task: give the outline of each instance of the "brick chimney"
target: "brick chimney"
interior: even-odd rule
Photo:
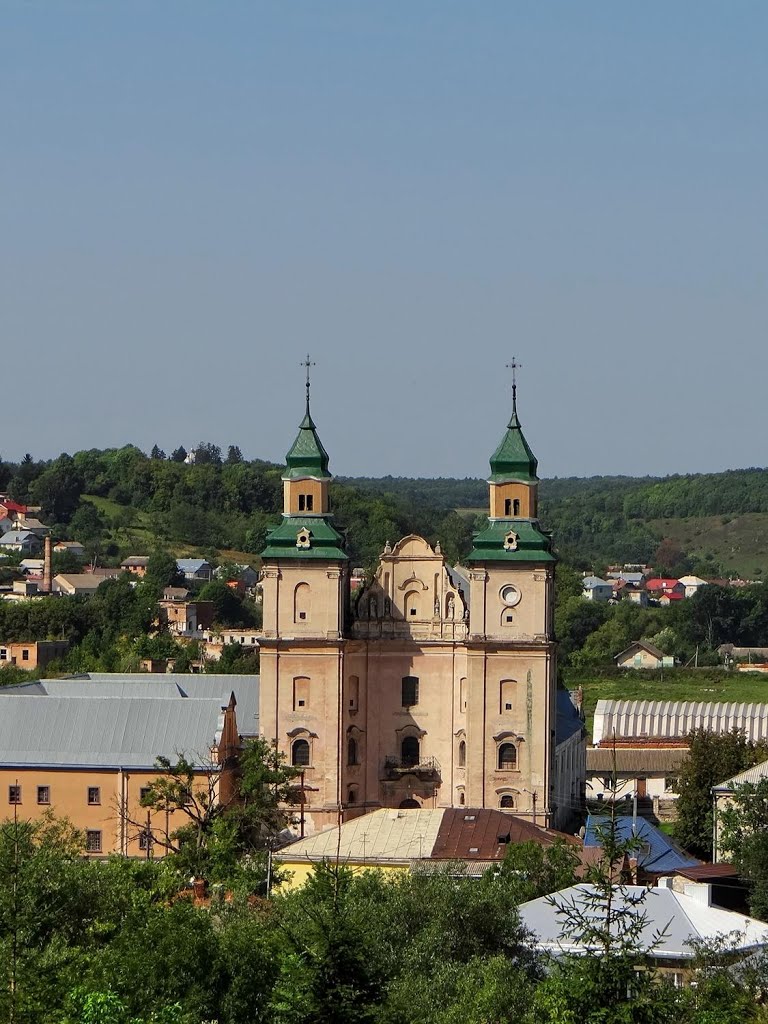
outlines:
[[[52,541],[50,535],[46,535],[44,542],[44,560],[42,586],[41,589],[43,593],[51,594],[52,588]]]

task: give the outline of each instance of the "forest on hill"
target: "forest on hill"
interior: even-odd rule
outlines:
[[[282,505],[281,466],[262,460],[246,461],[235,444],[224,454],[217,445],[203,441],[195,450],[195,464],[184,462],[187,452],[181,447],[168,456],[156,445],[149,455],[131,444],[119,449],[89,450],[38,462],[29,454],[19,463],[0,460],[0,490],[18,501],[39,505],[59,537],[79,540],[102,560],[159,546],[234,551],[255,557],[262,548],[267,530],[278,521]],[[602,477],[543,479],[540,489],[540,519],[553,533],[559,555],[574,567],[598,571],[610,562],[647,562],[670,574],[693,571],[712,576],[748,566],[755,577],[768,570],[768,543],[761,549],[763,530],[768,539],[768,471],[757,468],[714,473],[660,478]],[[439,539],[449,559],[457,562],[469,549],[472,533],[485,513],[488,486],[483,479],[339,478],[332,484],[332,502],[337,523],[345,531],[353,562],[372,566],[385,541],[416,531],[433,542]],[[708,527],[686,529],[680,524],[708,517]],[[733,523],[730,530],[713,530]]]

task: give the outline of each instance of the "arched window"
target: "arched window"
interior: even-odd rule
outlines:
[[[413,767],[418,765],[420,757],[420,746],[418,737],[408,736],[402,740],[401,747],[401,759],[403,767]]]
[[[503,809],[514,809],[514,797],[508,794],[506,794],[501,797],[499,806]]]
[[[460,790],[459,793],[459,805],[464,807],[465,803],[465,794],[464,790]]]
[[[508,517],[512,515],[512,499],[505,499],[505,503],[504,512],[505,517]]]
[[[504,743],[500,745],[498,753],[498,766],[500,770],[511,770],[516,768],[517,758],[517,751],[514,743]]]
[[[406,798],[399,804],[399,808],[404,809],[420,809],[420,804],[415,800],[411,798]]]
[[[352,787],[348,790],[348,798],[347,802],[351,805],[355,804],[357,799],[357,792],[356,788]]]
[[[292,745],[292,757],[291,762],[293,766],[300,767],[305,767],[310,765],[310,747],[309,742],[305,739],[296,739]]]
[[[293,682],[293,693],[294,697],[293,706],[293,711],[298,711],[309,706],[310,698],[310,679],[307,677],[296,677]]]
[[[348,686],[348,705],[350,711],[355,711],[358,709],[359,697],[359,677],[354,675],[349,677]]]
[[[520,515],[520,499],[514,499],[513,504],[513,516],[516,517]]]
[[[458,746],[458,767],[462,767],[462,768],[466,766],[466,742],[463,740],[461,740]]]
[[[354,737],[350,736],[348,739],[347,748],[347,765],[358,765],[358,751],[357,742]]]
[[[308,583],[299,583],[296,587],[294,593],[294,623],[301,623],[309,621],[310,601],[310,588]]]
[[[415,591],[409,591],[405,596],[405,610],[407,619],[418,618],[419,602],[419,594]]]

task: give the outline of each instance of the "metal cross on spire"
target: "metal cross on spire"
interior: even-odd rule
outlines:
[[[516,413],[516,391],[517,387],[516,380],[516,373],[518,369],[522,368],[522,364],[518,362],[514,355],[510,363],[506,364],[506,368],[512,370],[512,387],[513,409],[513,413]]]
[[[310,379],[310,368],[317,364],[311,360],[309,354],[307,354],[306,359],[301,364],[306,369],[306,381],[305,385],[306,389],[306,397],[307,413],[309,413]]]

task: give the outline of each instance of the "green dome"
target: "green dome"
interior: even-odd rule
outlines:
[[[330,474],[328,470],[329,457],[318,436],[315,425],[310,414],[308,399],[305,416],[300,425],[298,434],[286,457],[286,469],[283,475],[283,480],[309,477],[321,479],[330,479]]]
[[[499,483],[511,480],[518,480],[526,482],[537,482],[537,461],[525,439],[517,415],[516,404],[513,399],[513,411],[505,434],[490,460],[491,473],[490,482]]]

